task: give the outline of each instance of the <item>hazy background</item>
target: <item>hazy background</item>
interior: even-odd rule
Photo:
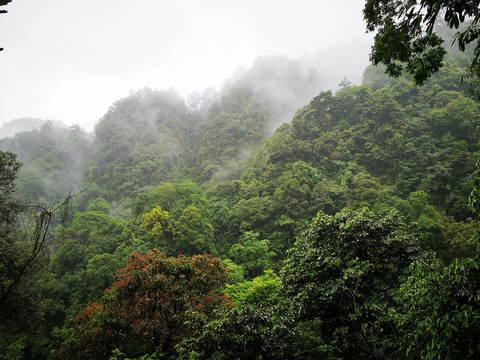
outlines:
[[[9,12],[0,16],[0,46],[6,49],[0,53],[0,94],[1,100],[0,123],[22,117],[37,117],[62,121],[66,124],[79,124],[89,130],[115,100],[128,95],[129,91],[145,87],[156,89],[174,88],[184,98],[193,91],[200,91],[210,86],[220,89],[224,81],[233,75],[238,68],[249,69],[256,57],[263,55],[283,55],[302,60],[319,69],[323,89],[335,89],[345,75],[354,84],[360,84],[363,69],[367,65],[372,35],[366,34],[362,16],[363,0],[147,0],[15,0],[4,8]]]

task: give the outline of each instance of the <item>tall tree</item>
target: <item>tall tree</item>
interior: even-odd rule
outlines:
[[[293,312],[298,314],[299,328],[304,335],[299,338],[299,352],[304,358],[381,359],[396,358],[388,339],[393,335],[392,322],[385,320],[389,307],[393,306],[393,290],[400,286],[400,278],[406,271],[417,253],[417,249],[412,242],[411,238],[401,231],[402,224],[395,215],[378,215],[368,210],[356,211],[343,210],[333,217],[320,212],[288,253],[284,269],[281,276],[283,292],[286,298],[290,300]]]
[[[13,153],[0,151],[0,353],[6,353],[9,358],[16,358],[17,354],[22,351],[29,339],[25,339],[25,333],[31,333],[36,331],[42,317],[41,304],[41,290],[38,281],[43,268],[41,260],[45,259],[46,249],[51,238],[49,228],[55,211],[59,205],[46,206],[41,204],[32,206],[23,204],[15,197],[15,180],[21,165]]]

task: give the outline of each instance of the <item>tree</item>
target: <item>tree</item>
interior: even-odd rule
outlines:
[[[302,335],[299,339],[299,353],[303,353],[306,358],[321,358],[325,357],[350,359],[377,358],[395,358],[388,342],[392,334],[392,322],[384,320],[389,308],[394,305],[393,290],[400,286],[400,278],[406,271],[418,252],[410,238],[401,229],[402,224],[395,215],[379,215],[367,210],[357,211],[343,210],[333,217],[320,212],[313,220],[308,228],[287,254],[284,270],[281,274],[282,287],[281,292],[291,303],[292,312],[297,313],[298,329]]]
[[[155,245],[158,249],[159,245],[158,241],[164,239],[164,234],[170,226],[170,220],[168,211],[163,211],[160,206],[156,206],[149,212],[144,213],[142,216],[144,220],[144,225],[148,234],[152,235],[154,237]]]
[[[268,307],[268,305],[277,305],[282,300],[278,293],[280,286],[280,281],[278,276],[270,268],[269,270],[265,270],[263,275],[256,277],[249,281],[240,282],[233,285],[227,284],[227,295],[236,303],[243,304],[257,308],[264,307]]]
[[[411,267],[409,276],[400,287],[397,293],[397,300],[399,305],[393,314],[399,331],[398,345],[403,359],[476,359],[480,357],[480,297],[479,293],[480,283],[480,249],[477,250],[472,258],[456,259],[449,266],[443,267],[436,259],[427,259],[423,261],[416,261]],[[478,237],[476,241],[478,246]]]
[[[398,77],[405,70],[412,75],[414,82],[419,85],[423,84],[431,75],[439,70],[442,65],[446,51],[441,38],[435,34],[435,26],[441,16],[450,29],[460,29],[452,39],[452,43],[457,42],[459,49],[464,52],[468,44],[474,43],[474,55],[470,65],[470,72],[478,78],[480,71],[479,57],[480,53],[480,44],[477,40],[480,34],[480,28],[478,23],[480,19],[479,0],[457,1],[439,0],[441,1],[427,0],[414,1],[406,0],[366,0],[364,11],[364,17],[367,23],[367,30],[371,32],[377,31],[371,55],[371,60],[375,65],[382,63],[386,65],[388,75]]]
[[[68,203],[69,197],[62,203],[49,206],[41,204],[34,205],[22,204],[15,196],[15,181],[21,164],[13,153],[0,151],[0,351],[2,359],[19,358],[27,346],[32,352],[33,342],[30,335],[39,333],[39,326],[44,316],[41,285],[39,280],[44,270],[47,248],[52,238],[49,231],[54,212]]]
[[[63,345],[58,352],[59,358],[72,359],[107,359],[116,348],[130,357],[152,354],[157,350],[166,356],[175,354],[174,345],[180,342],[190,331],[185,325],[187,312],[199,312],[208,319],[212,319],[214,310],[219,306],[228,304],[229,298],[221,293],[228,278],[227,271],[220,260],[210,255],[201,255],[189,257],[168,258],[156,250],[146,255],[132,254],[126,267],[118,271],[115,282],[111,288],[106,290],[102,301],[90,304],[74,321],[75,326],[65,338]]]
[[[223,312],[222,316],[217,319],[208,322],[198,316],[191,319],[189,323],[193,330],[193,336],[185,340],[179,348],[179,360],[216,360],[231,359],[254,360],[270,360],[293,359],[292,348],[288,345],[294,337],[289,326],[290,321],[276,310],[271,308],[256,308],[245,305],[240,305]]]
[[[208,217],[201,210],[194,206],[190,205],[184,209],[181,215],[175,223],[173,233],[173,243],[170,247],[169,251],[174,251],[178,254],[181,253],[189,255],[208,252],[212,252],[214,249],[213,239],[214,241],[213,231],[213,227]]]
[[[270,250],[270,242],[264,239],[260,240],[258,233],[247,231],[240,237],[238,243],[232,245],[228,255],[238,264],[245,268],[246,271],[249,278],[252,278],[256,276],[260,276],[263,271],[273,267],[274,264],[272,260],[275,256],[274,252]]]
[[[10,299],[16,295],[16,289],[31,269],[38,257],[45,251],[49,238],[48,230],[52,220],[53,212],[59,208],[55,205],[48,207],[43,205],[29,206],[20,204],[19,200],[14,197],[15,185],[15,180],[21,165],[16,159],[16,154],[0,151],[0,273],[0,317],[10,317],[15,315],[9,305],[14,306],[17,301]],[[19,216],[25,211],[28,215],[23,223],[24,229],[20,229]],[[35,220],[34,225],[27,221],[30,216]],[[68,203],[69,198],[63,203]]]

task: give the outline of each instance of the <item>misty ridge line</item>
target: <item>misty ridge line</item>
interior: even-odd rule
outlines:
[[[306,57],[299,59],[293,59],[283,55],[271,56],[259,56],[249,70],[239,67],[231,77],[225,80],[220,90],[210,87],[205,88],[202,92],[194,91],[186,96],[181,100],[193,111],[203,111],[226,95],[231,88],[241,86],[251,87],[256,96],[267,102],[274,112],[275,119],[265,129],[265,137],[271,136],[278,126],[291,121],[296,111],[307,104],[314,96],[323,91],[338,89],[338,85],[343,78],[350,77],[340,72],[331,71],[332,64],[340,62],[327,56],[325,52],[318,53],[315,57]],[[17,133],[23,131],[39,130],[45,122],[51,121],[54,127],[63,128],[69,127],[59,120],[24,117],[11,120],[5,120],[0,128],[0,138],[11,137]],[[355,73],[363,74],[365,66],[355,68]],[[166,90],[158,90],[170,92],[178,96],[178,92],[171,87]],[[348,59],[345,53],[339,53],[338,58]],[[141,90],[130,90],[128,97]],[[122,96],[110,106],[126,98]],[[85,131],[93,133],[82,126],[82,124],[78,124]],[[95,124],[101,122],[105,114]],[[346,69],[346,62],[342,67]]]
[[[152,90],[148,88],[131,91],[129,95],[114,102],[102,118],[96,123],[94,132],[87,133],[78,124],[68,127],[60,122],[29,118],[17,119],[4,124],[0,130],[0,137],[9,136],[0,141],[0,149],[8,150],[19,154],[19,159],[26,164],[20,171],[19,192],[34,194],[38,198],[55,199],[69,192],[76,193],[87,183],[109,183],[108,178],[117,179],[115,186],[128,190],[132,198],[156,184],[167,181],[175,182],[185,177],[184,172],[196,172],[199,179],[210,186],[223,181],[239,178],[248,160],[263,140],[273,135],[278,127],[285,123],[290,123],[297,111],[306,105],[323,90],[323,77],[310,61],[291,59],[285,56],[264,56],[258,58],[249,70],[240,69],[226,81],[219,92],[210,86],[201,93],[195,91],[185,98],[180,97],[174,89],[164,90]],[[124,174],[129,173],[128,169],[139,167],[138,171],[152,173],[146,177],[141,175],[138,179],[127,178],[109,170],[110,164],[121,162],[125,168]],[[57,158],[55,167],[45,166],[42,156]],[[150,161],[156,168],[145,169],[145,161]],[[31,144],[25,145],[25,138],[30,138]],[[116,201],[113,192],[109,201]]]

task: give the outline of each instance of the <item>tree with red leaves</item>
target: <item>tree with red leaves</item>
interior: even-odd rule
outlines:
[[[91,304],[74,319],[75,328],[70,330],[57,354],[60,359],[107,359],[116,350],[129,357],[135,357],[153,353],[162,354],[161,358],[168,358],[175,355],[174,345],[182,341],[183,337],[189,334],[189,329],[184,326],[187,312],[196,312],[212,320],[215,308],[229,305],[230,299],[221,292],[229,275],[220,260],[210,255],[199,255],[191,257],[179,256],[175,258],[170,258],[155,250],[147,255],[132,254],[125,268],[118,271],[115,282],[111,288],[106,290],[101,302]]]

